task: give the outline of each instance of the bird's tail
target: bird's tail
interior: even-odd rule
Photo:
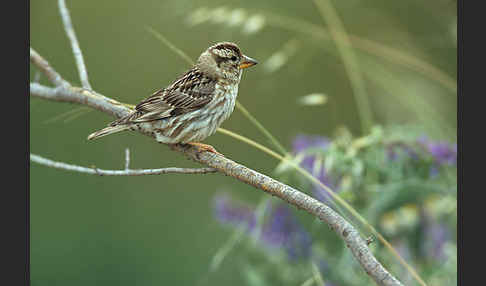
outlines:
[[[91,134],[87,137],[88,140],[92,140],[95,139],[111,134],[125,130],[129,129],[131,126],[128,124],[120,124],[122,125],[109,126],[105,128],[95,132]]]

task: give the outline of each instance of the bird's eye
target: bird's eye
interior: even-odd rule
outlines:
[[[236,61],[237,59],[237,57],[236,56],[232,56],[231,59],[232,61]]]

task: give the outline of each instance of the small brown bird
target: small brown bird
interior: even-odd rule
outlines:
[[[258,63],[255,60],[242,54],[238,46],[230,42],[221,42],[210,47],[201,54],[196,64],[188,71],[175,80],[170,86],[159,90],[138,104],[132,113],[113,122],[107,127],[88,136],[88,140],[94,139],[124,130],[139,130],[153,134],[158,142],[169,144],[190,144],[196,147],[201,151],[205,150],[220,154],[211,146],[206,144],[198,143],[214,133],[221,123],[229,117],[233,112],[243,69],[250,67]]]

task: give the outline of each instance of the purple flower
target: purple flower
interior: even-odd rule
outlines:
[[[457,144],[451,144],[444,141],[432,141],[426,136],[421,136],[413,143],[408,144],[404,142],[394,142],[386,145],[386,154],[389,161],[394,161],[398,158],[400,153],[404,154],[413,160],[418,160],[422,158],[426,160],[431,156],[433,160],[429,170],[429,177],[436,177],[440,172],[441,167],[446,164],[455,166],[457,162]],[[422,152],[418,152],[421,151],[417,147],[422,147]]]
[[[299,223],[296,217],[286,205],[281,204],[274,209],[269,203],[265,211],[268,217],[261,229],[260,237],[258,238],[263,245],[270,249],[284,249],[291,260],[295,260],[309,257],[312,243],[310,235]],[[244,205],[233,200],[226,195],[217,195],[214,200],[214,212],[216,219],[222,223],[234,226],[246,226],[249,234],[257,234],[256,222],[257,222],[255,209]]]
[[[417,160],[419,157],[416,151],[410,146],[402,142],[395,142],[390,144],[386,145],[386,148],[387,156],[390,161],[394,161],[398,158],[398,154],[397,151],[402,152],[409,157],[414,160]]]
[[[334,190],[337,187],[335,182],[331,178],[324,166],[324,161],[322,158],[318,158],[317,155],[305,155],[301,161],[300,165],[314,176],[325,185],[328,186]],[[292,143],[294,153],[300,153],[305,151],[310,148],[315,148],[320,149],[323,151],[327,150],[330,144],[330,142],[328,138],[320,136],[316,136],[298,135]],[[330,196],[324,189],[317,185],[316,184],[313,188],[314,197],[322,202],[327,202]],[[320,164],[319,168],[316,168],[316,164],[318,159],[322,160],[322,164]]]
[[[447,228],[444,224],[441,224],[434,222],[427,227],[425,231],[426,241],[428,242],[425,250],[426,256],[432,258],[436,260],[441,261],[445,258],[444,246],[449,238],[449,232]]]
[[[451,234],[446,224],[438,222],[437,220],[433,218],[429,211],[422,207],[420,218],[421,216],[420,222],[424,235],[424,242],[423,246],[421,250],[422,255],[428,258],[434,259],[438,261],[443,261],[445,258],[444,246],[451,237]]]
[[[296,136],[292,143],[292,148],[294,153],[299,153],[309,148],[320,148],[324,150],[327,149],[327,148],[330,143],[329,139],[325,137],[319,136],[309,136],[301,134]]]
[[[329,175],[326,171],[324,166],[322,166],[317,176],[316,177],[325,185],[329,187],[334,191],[340,190],[339,189],[336,183],[331,179]],[[329,195],[327,191],[318,185],[315,185],[313,189],[313,193],[316,198],[317,199],[322,202],[327,202],[329,201],[331,196]]]
[[[242,225],[247,227],[249,231],[253,230],[256,224],[256,217],[255,213],[253,209],[240,203],[234,201],[226,195],[219,195],[214,198],[214,203],[213,208],[215,217],[222,223],[227,223],[236,226],[240,226]]]
[[[307,258],[310,256],[312,240],[309,233],[303,229],[303,228],[298,222],[296,217],[286,205],[280,204],[275,209],[271,210],[267,221],[263,226],[261,236],[262,242],[268,247],[272,249],[277,249],[284,248],[291,260],[294,260],[302,258]]]
[[[448,164],[449,165],[457,165],[457,144],[453,144],[443,141],[433,141],[429,139],[425,136],[423,136],[416,141],[423,146],[432,156],[437,164],[440,165]]]

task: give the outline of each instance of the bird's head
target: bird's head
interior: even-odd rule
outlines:
[[[225,79],[239,81],[243,69],[250,67],[258,63],[257,61],[249,57],[244,55],[236,44],[229,42],[220,42],[210,47],[204,52],[200,56],[197,63],[198,68],[210,75],[216,78],[223,78]]]

